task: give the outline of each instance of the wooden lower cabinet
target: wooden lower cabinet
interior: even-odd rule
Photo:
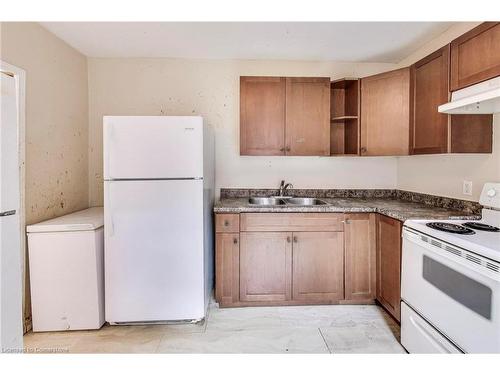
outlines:
[[[344,237],[342,232],[293,232],[293,300],[302,301],[333,303],[344,299],[344,278],[343,265]]]
[[[376,299],[399,321],[401,238],[401,222],[382,215],[371,213],[332,214],[327,212],[322,219],[319,214],[293,213],[245,214],[217,215],[216,220],[220,225],[216,227],[216,299],[222,307],[241,306],[322,304],[347,303],[362,304],[371,303]]]
[[[374,300],[376,297],[376,214],[370,213],[365,214],[347,214],[345,217],[345,301],[357,301]]]
[[[402,224],[399,220],[393,219],[383,215],[378,215],[377,224],[377,299],[397,321],[400,321],[400,306],[401,290],[400,286],[401,274],[401,236]]]
[[[239,258],[240,254],[239,243],[239,233],[216,233],[216,273],[215,277],[216,291],[216,300],[223,305],[233,303],[239,301]]]
[[[240,235],[241,242],[240,247],[240,301],[287,301],[291,299],[292,263],[292,233],[282,232],[242,232]]]

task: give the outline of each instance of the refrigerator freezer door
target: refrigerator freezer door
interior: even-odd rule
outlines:
[[[143,179],[190,178],[203,177],[203,118],[194,116],[105,116],[103,125],[104,153],[104,180],[121,179]]]
[[[181,180],[153,181],[105,181],[105,294],[106,320],[111,323],[138,322],[173,320],[200,319],[204,317],[203,211],[203,180]]]

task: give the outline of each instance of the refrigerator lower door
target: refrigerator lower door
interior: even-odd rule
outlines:
[[[203,180],[139,180],[137,181],[105,181],[105,305],[106,322],[117,323],[150,322],[172,320],[200,320],[205,316],[204,289],[203,223]]]

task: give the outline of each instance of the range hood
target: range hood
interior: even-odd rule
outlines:
[[[438,108],[438,112],[452,114],[490,114],[500,112],[500,77],[494,78],[454,92],[452,93],[450,102],[439,106]]]

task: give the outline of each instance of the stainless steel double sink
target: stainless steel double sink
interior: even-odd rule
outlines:
[[[310,206],[327,205],[327,203],[321,199],[305,197],[250,197],[249,200],[249,204],[257,206]]]

